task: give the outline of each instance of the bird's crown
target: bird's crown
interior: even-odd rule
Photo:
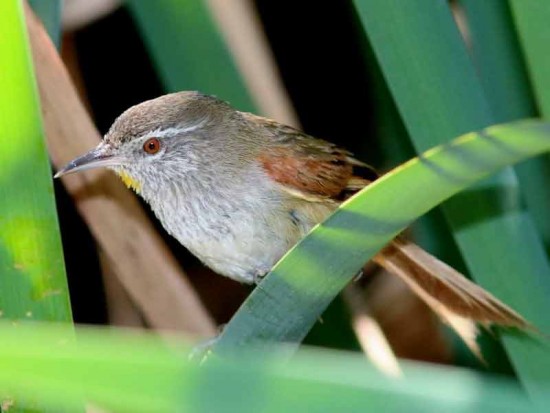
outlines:
[[[114,146],[119,146],[127,142],[141,137],[150,132],[177,128],[186,129],[218,123],[234,112],[230,105],[215,97],[195,92],[186,91],[164,95],[158,98],[146,101],[130,108],[121,114],[115,121],[105,136],[105,140]]]

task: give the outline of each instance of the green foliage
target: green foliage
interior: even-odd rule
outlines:
[[[547,48],[550,41],[550,29],[548,26],[548,20],[550,17],[550,3],[542,1],[525,0],[510,0],[510,5],[516,26],[518,36],[526,59],[529,76],[534,88],[534,92],[539,110],[545,116],[550,115],[550,57],[547,52]]]
[[[37,92],[33,78],[21,2],[14,0],[0,2],[0,38],[10,40],[0,42],[0,65],[2,72],[0,79],[0,139],[4,148],[10,148],[0,152],[2,170],[0,177],[0,316],[13,321],[30,320],[71,321],[71,313],[56,211],[54,202],[51,172],[43,137]]]
[[[294,411],[323,412],[332,411],[361,412],[368,410],[390,412],[496,412],[542,412],[526,400],[517,386],[512,383],[451,368],[420,366],[405,366],[405,379],[393,380],[383,376],[366,363],[362,355],[304,350],[288,364],[275,353],[268,356],[248,351],[234,361],[212,360],[201,366],[188,360],[185,346],[173,339],[167,341],[151,335],[80,329],[75,338],[68,329],[52,326],[29,325],[16,328],[0,323],[0,393],[17,407],[25,406],[31,395],[40,397],[42,405],[54,411],[73,411],[83,400],[109,410],[134,413],[187,411],[198,412],[269,412]]]
[[[517,41],[521,41],[522,50],[513,54],[511,49],[507,55],[515,58],[519,61],[519,53],[525,56],[529,78],[524,80],[519,84],[520,79],[516,82],[509,79],[500,83],[500,88],[507,90],[518,90],[514,96],[509,96],[506,101],[510,107],[514,108],[515,116],[519,117],[528,110],[534,111],[531,106],[518,96],[520,86],[524,94],[529,90],[529,84],[533,85],[533,90],[538,108],[543,117],[550,117],[550,59],[545,51],[550,41],[550,29],[547,24],[550,17],[550,8],[548,2],[525,1],[511,1],[510,5],[513,12],[515,27],[508,28],[510,32],[517,33]],[[543,237],[548,251],[550,251],[550,221],[548,217],[548,205],[550,205],[550,185],[548,185],[548,176],[550,176],[550,156],[546,154],[523,165],[518,170],[519,175],[529,209]],[[501,71],[506,71],[510,61],[495,58],[493,67],[488,69],[487,77],[492,79],[498,65]],[[516,62],[512,69],[521,70]],[[489,47],[485,47],[485,52],[489,52]],[[524,111],[519,111],[522,106]],[[491,33],[487,32],[484,37]]]
[[[391,0],[355,0],[365,30],[379,60],[384,74],[416,148],[420,151],[465,132],[495,123],[495,119],[481,83],[467,52],[446,2],[427,0],[421,4]],[[550,266],[541,241],[529,215],[523,208],[519,194],[519,186],[513,170],[508,169],[444,204],[443,209],[458,245],[474,279],[513,307],[545,331],[550,330]],[[539,381],[550,379],[550,354],[548,348],[513,335],[504,335],[504,344],[520,378],[533,396],[538,396],[545,390],[538,385]],[[465,160],[474,168],[481,161],[475,156]]]

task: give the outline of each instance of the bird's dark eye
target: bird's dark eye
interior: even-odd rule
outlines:
[[[156,154],[160,149],[160,142],[158,138],[153,138],[148,139],[145,143],[144,142],[143,148],[146,153],[151,154]]]

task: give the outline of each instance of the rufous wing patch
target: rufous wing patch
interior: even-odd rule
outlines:
[[[317,200],[331,198],[335,201],[342,201],[377,178],[377,173],[369,166],[353,158],[350,152],[330,142],[314,138],[292,127],[253,114],[241,113],[243,117],[253,122],[255,126],[261,126],[270,145],[259,157],[259,161],[269,176],[292,194],[300,194],[300,198]]]
[[[288,147],[281,146],[273,149],[260,156],[259,160],[270,177],[279,183],[300,191],[327,197],[337,197],[345,188],[352,175],[353,168],[351,164],[347,163],[344,154],[335,154],[329,157],[320,157],[300,151],[295,151]]]

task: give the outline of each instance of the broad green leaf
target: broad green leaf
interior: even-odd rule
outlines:
[[[519,43],[512,19],[508,2],[499,0],[461,0],[459,4],[464,12],[466,29],[468,34],[468,48],[496,123],[502,123],[537,115]],[[547,251],[550,247],[550,222],[547,218],[550,201],[550,155],[544,154],[514,167],[527,208],[545,244]],[[507,364],[501,357],[501,362],[488,363],[498,369]]]
[[[550,115],[550,56],[547,52],[547,48],[550,41],[550,27],[548,27],[548,20],[550,17],[550,3],[545,1],[527,0],[510,0],[510,5],[514,19],[518,36],[521,43],[522,49],[527,62],[527,69],[534,88],[534,92],[539,109],[545,117]]]
[[[71,331],[59,327],[40,325],[14,327],[0,322],[0,392],[13,398],[16,407],[24,406],[29,398],[36,398],[54,411],[72,411],[83,398],[92,405],[112,411],[137,413],[142,412],[261,412],[265,413],[289,411],[325,412],[330,411],[363,412],[367,411],[436,413],[443,412],[543,412],[531,405],[513,383],[457,369],[406,364],[404,379],[390,379],[375,371],[359,353],[349,354],[325,351],[303,350],[288,364],[277,353],[259,356],[249,351],[232,360],[212,360],[202,365],[188,361],[187,347],[174,337],[170,339],[151,335],[114,331],[78,329],[75,340]]]
[[[528,93],[530,83],[534,87],[533,91],[538,104],[538,108],[543,117],[550,118],[550,60],[546,51],[548,45],[550,41],[550,28],[547,23],[550,16],[550,6],[549,2],[523,1],[511,1],[509,5],[505,2],[491,1],[492,8],[512,8],[516,28],[509,22],[508,32],[518,36],[523,50],[509,50],[507,54],[508,60],[496,59],[492,60],[493,68],[488,66],[485,78],[493,79],[497,66],[501,68],[512,67],[508,71],[521,69],[515,65],[510,67],[510,59],[519,59],[519,55],[522,51],[528,64],[526,68],[530,76],[530,81],[514,78],[503,79],[498,86],[495,81],[494,86],[502,91],[517,90],[521,80],[523,93]],[[550,156],[549,154],[519,166],[518,173],[529,209],[545,240],[547,251],[550,252],[550,221],[548,217],[548,207],[550,203]],[[516,93],[509,96],[495,96],[500,102],[510,108],[519,116],[521,106],[524,112],[534,112],[530,105]],[[491,55],[495,48],[495,39],[502,31],[491,30],[482,34],[483,38],[494,39],[491,43],[486,43],[483,53]],[[504,42],[500,42],[503,46],[496,48],[506,51]],[[469,0],[473,6],[474,0]]]
[[[522,57],[519,43],[507,2],[496,0],[479,1],[473,0],[461,0],[464,9],[470,34],[472,55],[477,67],[484,90],[494,116],[497,122],[507,122],[536,115],[526,71]],[[547,218],[548,207],[550,203],[550,156],[546,154],[538,158],[529,160],[515,168],[528,209],[546,244],[546,248],[550,249],[550,222]]]
[[[436,0],[426,0],[420,3],[391,0],[355,0],[356,8],[417,151],[421,151],[471,130],[480,129],[496,122],[480,81],[455,24],[447,2]],[[529,214],[523,208],[518,181],[512,169],[507,169],[444,204],[443,209],[455,238],[473,278],[479,283],[546,331],[550,330],[550,266],[542,242]],[[539,387],[538,381],[550,379],[550,353],[546,347],[507,333],[503,341],[517,374],[533,397],[539,397],[545,390]],[[464,161],[476,166],[479,159],[475,156]]]
[[[509,121],[534,116],[536,112],[529,87],[525,65],[522,59],[519,41],[515,32],[509,7],[506,1],[490,0],[480,2],[475,0],[460,0],[460,4],[465,12],[466,26],[468,31],[472,57],[476,66],[486,97],[490,104],[492,112],[499,122]]]
[[[21,2],[17,0],[0,1],[0,38],[10,40],[0,42],[0,65],[2,72],[0,79],[0,139],[4,148],[0,153],[1,172],[0,177],[0,318],[16,321],[33,320],[71,321],[71,312],[60,237],[54,201],[51,171],[44,142],[37,93],[33,75]]]
[[[550,124],[534,121],[523,121],[506,125],[496,126],[460,137],[453,141],[430,150],[384,176],[347,201],[327,220],[318,226],[279,262],[270,274],[261,282],[226,326],[213,348],[215,354],[226,355],[244,348],[257,347],[268,352],[280,342],[288,342],[289,352],[295,348],[319,317],[328,304],[372,256],[415,219],[451,196],[499,169],[537,154],[550,150]],[[550,347],[539,338],[518,335],[517,340],[541,347],[541,351],[549,351]]]

